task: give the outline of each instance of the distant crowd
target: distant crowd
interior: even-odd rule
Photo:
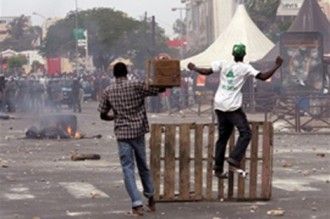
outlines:
[[[4,113],[25,112],[41,112],[48,110],[55,112],[59,112],[65,109],[69,109],[75,112],[82,112],[81,105],[84,101],[97,101],[105,88],[110,84],[115,82],[111,72],[105,73],[83,74],[79,75],[73,74],[58,74],[52,77],[45,75],[32,75],[8,76],[0,75],[0,112]],[[155,97],[151,97],[147,99],[147,110],[154,113],[165,112],[169,113],[180,110],[196,103],[196,94],[198,97],[198,92],[194,88],[194,80],[189,75],[182,77],[181,83],[181,87],[168,88],[165,92],[160,95]],[[130,80],[145,80],[144,74],[134,71],[128,75]]]

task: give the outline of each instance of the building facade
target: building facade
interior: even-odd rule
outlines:
[[[0,16],[0,42],[1,42],[9,36],[9,34],[8,29],[10,24],[14,19],[18,19],[20,17],[16,16]],[[29,17],[27,17],[27,28],[32,26],[31,18]]]
[[[238,4],[247,2],[250,0],[181,0],[181,3],[185,3],[186,15],[185,20],[187,28],[186,39],[187,43],[186,47],[187,51],[200,52],[204,50],[217,39],[226,28],[230,22],[236,10]],[[277,16],[282,17],[290,16],[291,17],[295,17],[298,13],[301,6],[304,0],[282,0],[277,11]],[[319,3],[326,16],[330,21],[330,0],[318,0]]]
[[[13,20],[18,17],[9,16],[5,16],[7,17],[0,17],[0,42],[1,42],[7,37],[8,37],[9,33],[8,35],[8,27],[9,23],[13,21]]]

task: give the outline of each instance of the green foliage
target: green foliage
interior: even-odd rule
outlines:
[[[40,62],[35,60],[36,61],[33,61],[31,66],[32,68],[31,72],[37,72],[37,71],[42,65]]]
[[[14,56],[9,58],[8,61],[8,67],[9,69],[13,69],[17,68],[16,69],[20,68],[27,63],[27,60],[25,56],[20,56],[21,55],[17,56]]]
[[[88,54],[93,56],[94,65],[99,68],[106,68],[116,58],[121,57],[130,58],[136,67],[144,67],[147,57],[153,56],[157,52],[153,49],[152,30],[150,20],[145,19],[141,21],[138,21],[128,17],[122,12],[107,8],[94,8],[94,9],[78,12],[77,14],[73,13],[68,14],[66,18],[57,22],[49,28],[43,47],[41,50],[44,55],[49,56],[65,56],[74,61],[77,50],[80,57],[85,57],[85,49],[80,47],[76,49],[76,41],[73,35],[73,29],[78,28],[84,29],[88,31]],[[164,52],[167,48],[165,43],[166,41],[163,30],[156,25],[155,32],[155,46],[159,51]]]
[[[8,31],[9,37],[7,37],[4,41],[0,42],[0,49],[2,50],[11,49],[17,51],[29,50],[34,48],[33,42],[39,37],[40,37],[40,28],[36,27],[33,27],[29,26],[29,18],[23,15],[15,19],[9,24]]]
[[[278,33],[282,31],[286,31],[290,26],[292,22],[284,21],[279,21],[276,16],[276,13],[280,3],[280,0],[262,0],[264,1],[256,0],[250,0],[246,5],[247,10],[251,18],[261,30],[264,33],[271,39],[276,42],[276,34],[273,33]]]
[[[173,26],[173,30],[175,34],[176,33],[180,36],[185,36],[187,31],[186,23],[183,21],[179,19],[177,19],[174,24]]]

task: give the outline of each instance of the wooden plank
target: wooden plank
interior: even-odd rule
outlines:
[[[259,127],[258,123],[253,122],[252,125],[252,129],[251,127],[252,133],[251,145],[250,154],[250,163],[249,184],[249,198],[252,199],[252,200],[257,198],[257,189],[258,163],[258,145],[259,131]]]
[[[194,170],[195,168],[195,181],[194,179],[195,185],[195,200],[201,200],[202,198],[203,178],[203,135],[204,125],[202,124],[197,124],[195,130],[195,146],[194,161],[195,165]]]
[[[179,200],[183,201],[184,200],[189,200],[190,198],[190,124],[182,124],[178,127],[180,127],[179,136],[180,136],[179,145],[179,176],[180,181],[179,184]]]
[[[268,133],[269,139],[269,154],[270,152],[269,159],[269,184],[268,201],[271,197],[272,193],[272,187],[273,165],[273,151],[274,153],[273,147],[274,141],[273,137],[274,135],[273,124],[270,122],[268,123],[269,127],[269,135]]]
[[[245,181],[247,180],[242,177],[238,176],[237,194],[237,198],[240,199],[244,199],[245,195]],[[246,163],[246,159],[244,158],[243,158],[240,163],[241,168],[245,170]]]
[[[268,135],[270,140],[269,144],[270,148],[269,146],[270,153],[269,156],[270,157],[269,164],[268,169],[269,167],[269,196],[268,200],[269,199],[272,197],[273,179],[273,168],[274,150],[274,130],[273,123],[271,122],[269,122],[269,133]]]
[[[270,136],[271,132],[270,127],[270,123],[268,122],[263,124],[263,152],[262,173],[261,192],[261,198],[264,199],[268,199],[270,198],[271,190],[271,171],[271,165],[270,167],[271,159],[271,140]]]
[[[215,125],[216,124],[212,123],[208,125],[208,133],[207,152],[207,159],[206,163],[207,167],[206,180],[206,188],[205,199],[208,200],[212,200],[212,196],[213,176],[213,167],[214,155],[213,157],[214,152],[215,134]]]
[[[154,186],[156,191],[155,192],[154,196],[155,200],[159,200],[160,194],[160,187],[161,161],[160,156],[161,152],[162,136],[161,129],[161,125],[157,124],[153,124],[151,125],[150,146],[150,167],[152,175],[153,181]]]
[[[218,181],[218,189],[217,200],[220,201],[225,199],[224,187],[225,189],[224,183],[228,182],[227,179],[222,179],[218,178],[217,181],[218,179],[217,183]],[[214,148],[212,148],[212,151],[214,151]],[[214,143],[214,140],[213,141]]]
[[[222,179],[218,178],[218,191],[217,200],[220,201],[225,199],[224,190],[224,185],[227,181],[227,179]]]
[[[176,125],[167,125],[165,131],[165,149],[164,170],[164,199],[167,200],[171,200],[175,199],[175,193],[174,195],[175,187],[175,145],[176,129]]]
[[[227,198],[230,199],[232,199],[234,194],[234,180],[235,176],[234,176],[233,172],[229,171],[228,186]],[[233,149],[234,149],[236,141],[235,140],[235,131],[233,128],[232,134],[229,140],[229,155],[230,153]]]

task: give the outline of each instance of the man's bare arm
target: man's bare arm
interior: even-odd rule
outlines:
[[[205,75],[209,75],[213,73],[213,70],[210,68],[200,68],[195,65],[196,64],[190,63],[189,63],[187,67],[188,67],[189,70],[198,72],[200,74]]]
[[[282,58],[278,56],[276,59],[275,64],[275,66],[271,69],[265,72],[261,72],[255,77],[260,80],[265,81],[273,76],[273,74],[279,69],[283,62],[283,59]]]

